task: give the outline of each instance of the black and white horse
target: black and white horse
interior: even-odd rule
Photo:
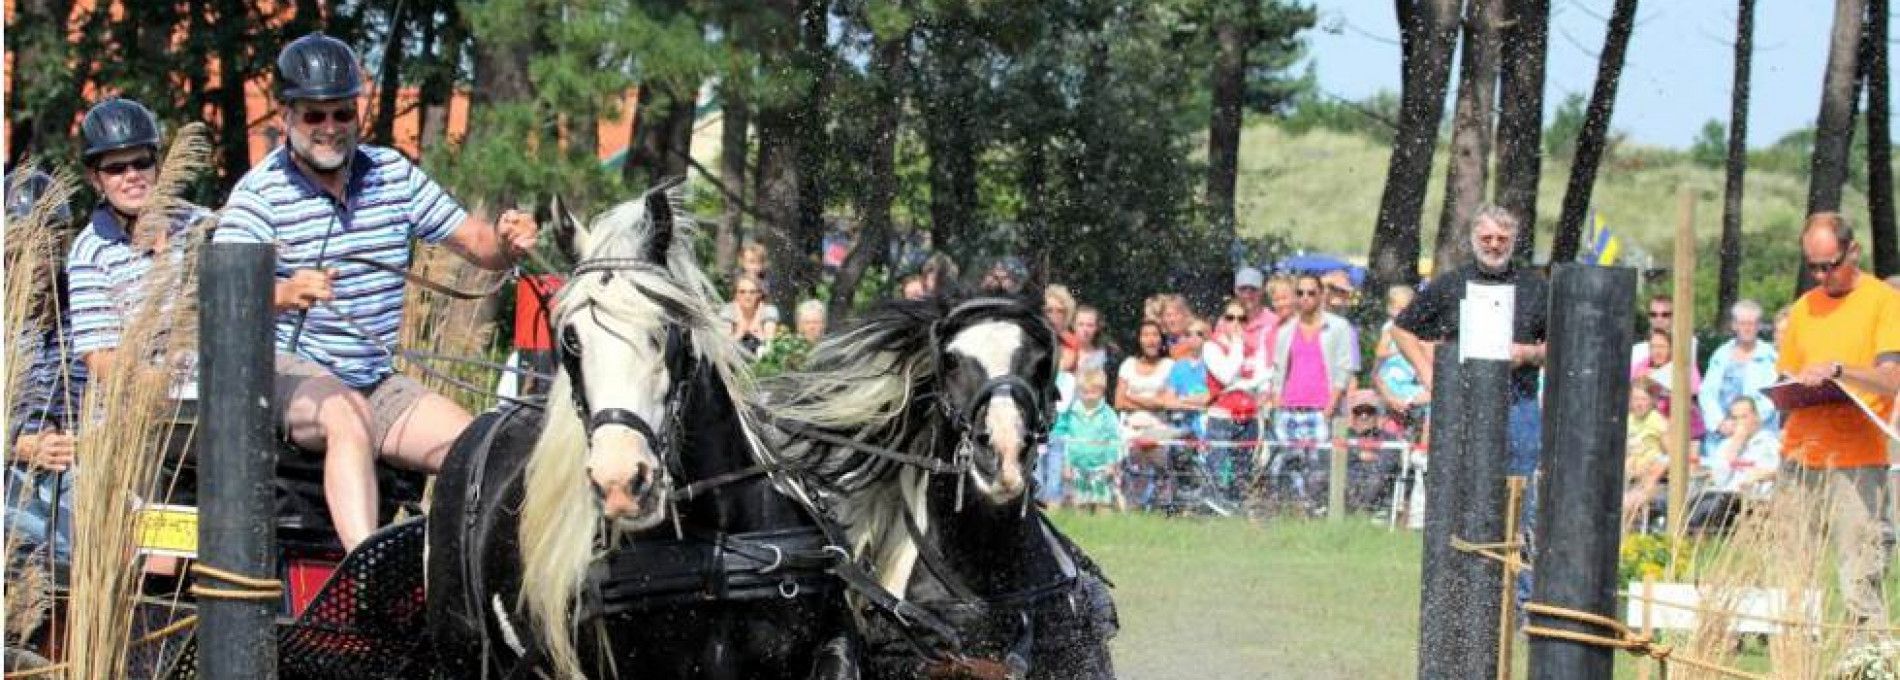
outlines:
[[[429,529],[429,611],[441,668],[450,677],[855,678],[849,615],[837,583],[825,569],[836,558],[801,502],[801,490],[770,463],[751,413],[750,373],[717,313],[718,295],[692,259],[692,225],[665,191],[657,190],[608,212],[571,238],[578,265],[552,306],[563,361],[543,416],[528,408],[486,414],[458,441],[441,475]]]
[[[949,625],[955,634],[919,655],[916,634],[889,617],[861,618],[868,648],[866,674],[878,677],[1113,678],[1107,640],[1115,632],[1113,606],[1100,573],[1029,503],[1037,448],[1052,422],[1057,351],[1054,332],[1027,298],[984,298],[890,303],[813,349],[804,369],[763,383],[776,422],[794,435],[781,443],[780,455],[797,462],[832,515],[845,525],[854,555],[871,566],[882,586]],[[812,437],[812,433],[848,433],[850,439]]]

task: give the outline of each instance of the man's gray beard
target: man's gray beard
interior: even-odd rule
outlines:
[[[307,138],[300,143],[293,137],[292,142],[292,148],[302,160],[316,170],[325,173],[334,172],[345,166],[355,149],[354,140],[345,148],[340,148],[333,161],[329,163],[322,162],[312,150],[316,145],[313,139]]]

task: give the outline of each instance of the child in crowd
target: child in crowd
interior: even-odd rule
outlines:
[[[1126,509],[1124,500],[1118,491],[1120,487],[1119,471],[1123,450],[1118,414],[1106,403],[1107,377],[1099,368],[1083,371],[1079,379],[1079,398],[1059,414],[1050,437],[1064,442],[1065,460],[1063,479],[1072,490],[1069,501],[1094,513],[1102,506],[1112,504],[1119,512]]]
[[[1626,431],[1626,479],[1623,509],[1625,527],[1638,526],[1631,523],[1643,516],[1667,470],[1669,458],[1668,447],[1668,422],[1656,408],[1657,396],[1652,392],[1654,384],[1645,379],[1639,379],[1631,386]]]

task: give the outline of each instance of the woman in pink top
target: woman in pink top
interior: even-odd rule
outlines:
[[[1662,329],[1652,329],[1649,335],[1648,356],[1631,367],[1631,382],[1638,385],[1645,379],[1654,384],[1657,397],[1657,410],[1666,418],[1672,413],[1674,380],[1673,355],[1673,340],[1669,331]],[[1701,376],[1692,359],[1690,365],[1690,392],[1685,397],[1685,404],[1695,409],[1695,396],[1700,390]],[[1691,412],[1691,436],[1699,440],[1704,434],[1705,427],[1699,413]]]

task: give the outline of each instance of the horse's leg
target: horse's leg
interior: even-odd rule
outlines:
[[[860,657],[862,645],[855,631],[849,625],[840,628],[835,636],[825,641],[815,650],[813,668],[810,676],[811,680],[858,680],[861,676]]]

